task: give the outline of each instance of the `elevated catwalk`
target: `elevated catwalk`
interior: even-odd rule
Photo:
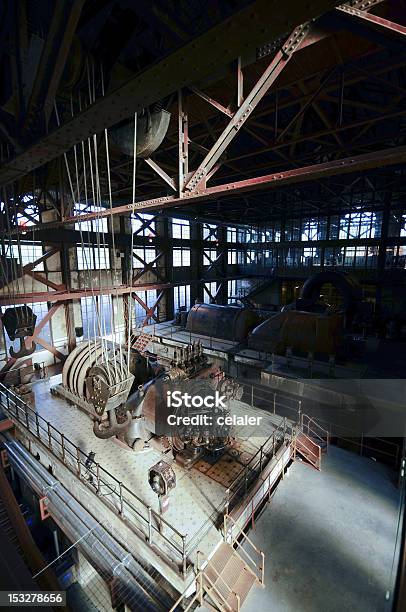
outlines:
[[[92,421],[79,409],[62,398],[51,395],[50,388],[60,382],[60,377],[54,377],[49,381],[39,381],[32,386],[35,394],[36,414],[40,416],[40,443],[35,433],[35,412],[20,419],[20,431],[24,438],[28,424],[30,430],[28,446],[34,456],[38,451],[45,466],[50,461],[55,475],[76,497],[76,481],[79,485],[77,499],[99,520],[113,520],[115,537],[127,546],[126,530],[120,528],[121,521],[141,537],[137,551],[156,567],[180,593],[192,578],[192,568],[196,563],[197,550],[201,552],[203,558],[210,558],[223,540],[221,530],[224,515],[227,511],[237,519],[241,528],[251,519],[256,508],[264,499],[291,458],[294,432],[290,423],[277,415],[265,413],[235,400],[230,410],[236,414],[262,415],[261,432],[245,430],[245,436],[237,439],[231,448],[215,463],[199,460],[190,470],[178,465],[173,459],[171,450],[160,445],[151,445],[148,449],[136,452],[112,439],[102,440],[95,437],[92,430]],[[164,515],[165,523],[160,534],[158,498],[148,484],[148,469],[162,459],[169,463],[175,472],[177,483],[169,498],[169,508]],[[98,492],[95,487],[96,469],[92,469],[93,479],[83,468],[84,458],[92,450],[95,454],[95,461],[116,479],[109,488],[102,484]],[[117,485],[136,495],[121,515],[117,494]],[[45,425],[46,420],[56,431],[64,434],[64,449],[57,441],[58,434],[52,428],[52,447],[51,454]],[[73,444],[84,453],[79,476],[75,466]],[[153,523],[153,546],[149,546],[148,524],[139,517],[148,517],[148,512]],[[184,561],[171,544],[179,547],[183,539],[185,554]],[[60,458],[70,471],[59,467]],[[42,445],[48,447],[45,456]]]

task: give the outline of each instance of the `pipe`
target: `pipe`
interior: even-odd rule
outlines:
[[[95,420],[93,427],[93,432],[95,436],[101,439],[107,439],[121,433],[125,433],[128,429],[131,423],[132,417],[131,413],[128,410],[126,413],[126,421],[118,425],[117,421],[115,409],[111,409],[109,412],[109,419],[110,423],[109,427],[101,427],[101,423]]]
[[[5,443],[11,462],[27,482],[42,496],[46,489],[46,495],[52,508],[52,514],[60,518],[60,524],[69,529],[73,541],[86,536],[86,540],[81,540],[81,547],[86,550],[89,557],[103,572],[103,574],[118,578],[127,585],[130,596],[130,601],[136,596],[138,606],[152,612],[162,607],[168,610],[173,603],[167,595],[157,591],[156,584],[145,571],[125,549],[112,538],[109,534],[73,497],[41,464],[36,461],[24,447],[17,441],[8,439]],[[100,536],[95,536],[96,529],[100,532]],[[149,598],[154,598],[155,606]]]

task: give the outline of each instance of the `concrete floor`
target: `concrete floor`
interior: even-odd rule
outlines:
[[[393,473],[374,461],[331,446],[319,473],[303,463],[293,464],[289,476],[278,487],[270,504],[258,521],[255,530],[250,532],[253,542],[265,552],[265,589],[253,588],[244,605],[244,612],[256,612],[268,610],[276,612],[382,612],[391,609],[384,595],[390,587],[390,575],[395,542],[398,505],[398,491],[393,481]]]

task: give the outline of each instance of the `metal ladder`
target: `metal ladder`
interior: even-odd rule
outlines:
[[[188,611],[197,600],[204,608],[217,612],[239,612],[244,602],[247,598],[253,586],[258,585],[264,587],[264,553],[257,548],[230,515],[224,514],[224,540],[211,558],[202,561],[200,552],[197,553],[197,574],[195,578],[196,592],[183,611]],[[169,612],[174,612],[185,597],[183,593]],[[253,558],[254,554],[259,558],[256,562]]]

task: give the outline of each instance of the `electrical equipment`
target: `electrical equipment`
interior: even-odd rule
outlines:
[[[153,491],[159,496],[164,496],[168,495],[170,491],[174,489],[176,485],[176,476],[174,471],[170,465],[164,461],[160,461],[149,469],[148,477],[149,483]]]

